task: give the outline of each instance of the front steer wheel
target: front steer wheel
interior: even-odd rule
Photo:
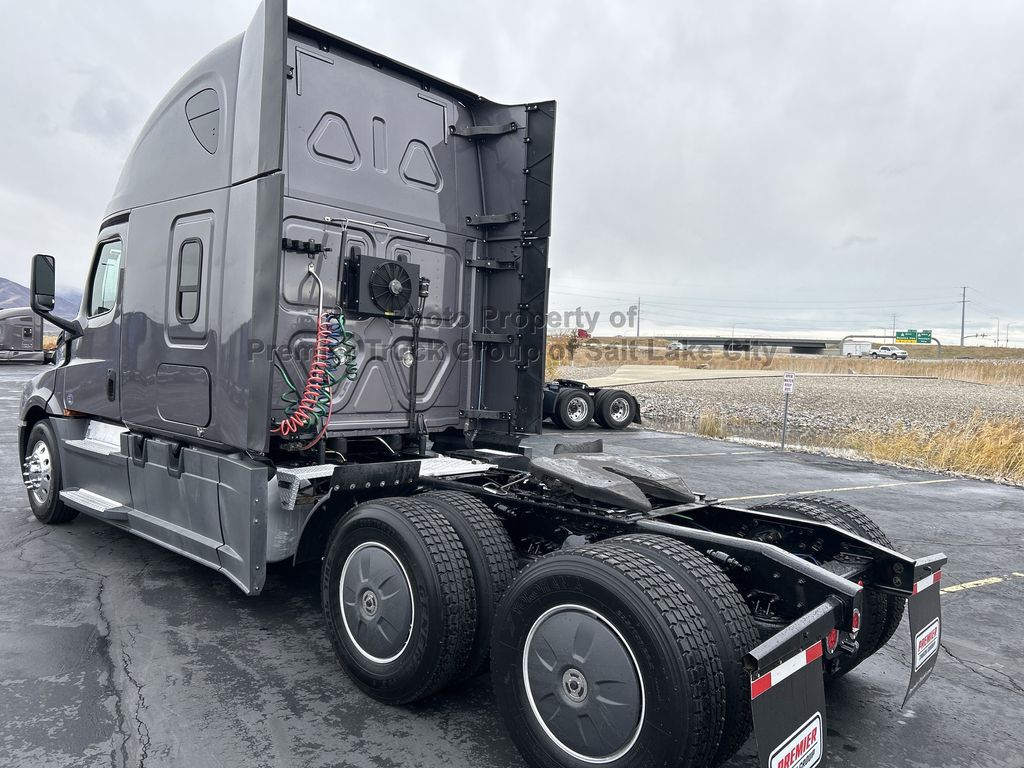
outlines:
[[[697,767],[717,748],[723,725],[724,686],[717,646],[698,607],[667,569],[646,554],[615,545],[597,544],[549,555],[527,568],[514,583],[499,606],[492,647],[492,683],[497,704],[512,738],[531,766],[571,768],[597,764],[614,768]]]
[[[46,524],[58,524],[70,522],[78,515],[78,511],[66,505],[60,500],[61,480],[61,466],[56,435],[50,422],[44,419],[36,423],[30,432],[23,462],[23,475],[33,513],[37,519]]]
[[[331,536],[322,570],[321,596],[331,642],[346,672],[363,691],[384,703],[401,704],[427,697],[449,683],[466,666],[477,626],[474,584],[468,557],[456,531],[442,513],[422,501],[405,498],[385,498],[360,504],[342,518]]]

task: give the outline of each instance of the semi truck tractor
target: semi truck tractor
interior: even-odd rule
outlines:
[[[49,356],[43,345],[44,337],[43,320],[28,307],[20,307],[0,310],[0,362],[21,363],[48,363]]]
[[[73,319],[54,314],[55,258],[39,254],[32,259],[32,309],[64,332],[56,363],[25,386],[19,437],[29,504],[42,524],[65,524],[84,513],[215,569],[249,596],[265,590],[268,563],[320,562],[323,621],[341,666],[366,695],[401,706],[486,672],[512,739],[530,766],[703,766],[724,763],[754,732],[762,766],[811,768],[826,761],[825,680],[848,674],[888,642],[908,611],[912,642],[908,696],[933,672],[940,634],[939,579],[945,556],[900,553],[868,517],[840,500],[807,496],[750,508],[725,505],[694,490],[666,464],[606,452],[599,441],[560,445],[553,456],[531,456],[521,440],[541,432],[555,102],[501,105],[288,16],[284,0],[264,0],[246,30],[195,64],[159,103],[129,154],[98,232],[80,313]]]

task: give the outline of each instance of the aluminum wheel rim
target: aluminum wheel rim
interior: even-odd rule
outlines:
[[[625,421],[630,416],[630,405],[624,397],[615,397],[612,401],[609,407],[609,411],[611,419],[618,423]]]
[[[49,449],[45,441],[39,439],[33,447],[25,463],[25,477],[30,495],[37,505],[45,505],[50,495],[52,482],[52,461]]]
[[[589,410],[586,400],[578,396],[574,396],[567,402],[566,411],[569,420],[575,423],[581,422],[587,417]]]
[[[521,661],[524,687],[534,720],[556,746],[574,759],[591,764],[609,764],[627,754],[637,742],[644,723],[646,701],[643,679],[633,651],[619,630],[606,618],[591,608],[566,603],[547,610],[537,618],[526,637]]]
[[[349,639],[358,653],[372,662],[384,664],[397,660],[408,648],[415,620],[415,608],[411,583],[404,565],[391,549],[378,542],[366,542],[356,547],[346,558],[339,579],[339,600],[344,628]]]

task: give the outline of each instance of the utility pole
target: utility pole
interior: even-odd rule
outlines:
[[[965,320],[965,312],[967,300],[966,299],[966,294],[967,286],[962,286],[962,299],[960,303],[962,304],[961,328],[960,341],[960,346],[964,346]]]
[[[637,306],[636,325],[636,337],[639,338],[640,334],[640,306],[641,298],[642,297],[638,296]]]
[[[996,339],[995,346],[997,347],[999,346],[1000,332],[1000,318],[997,317],[997,326]]]
[[[895,344],[896,340],[896,321],[897,315],[894,313],[892,316],[892,343]]]

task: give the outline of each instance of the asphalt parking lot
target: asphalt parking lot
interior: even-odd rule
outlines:
[[[274,568],[261,597],[247,598],[215,572],[84,516],[64,527],[43,527],[31,514],[22,485],[15,438],[21,384],[39,369],[19,366],[0,370],[0,766],[204,766],[500,767],[523,765],[494,712],[487,677],[415,707],[388,708],[360,694],[338,667],[322,624],[316,571]],[[865,509],[890,535],[901,550],[917,556],[945,550],[951,560],[943,570],[943,652],[933,677],[902,713],[899,708],[909,672],[906,627],[884,650],[828,690],[831,764],[841,766],[939,768],[1021,768],[1024,764],[1024,648],[1020,607],[1024,598],[1024,489],[825,457],[773,451],[634,428],[620,433],[592,430],[586,437],[604,437],[608,452],[659,457],[683,469],[694,489],[745,504],[798,492],[827,491]],[[548,453],[565,435],[553,432],[529,441],[538,454]],[[728,766],[756,766],[754,745],[750,741]]]

